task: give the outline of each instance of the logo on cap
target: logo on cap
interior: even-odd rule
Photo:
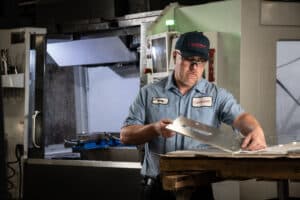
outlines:
[[[190,43],[189,47],[190,46],[198,48],[206,48],[207,46],[203,44],[199,43]]]

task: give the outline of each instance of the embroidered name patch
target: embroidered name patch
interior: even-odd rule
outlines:
[[[152,103],[155,104],[160,104],[164,105],[168,104],[168,98],[154,97],[152,99]]]
[[[192,106],[195,107],[211,107],[212,105],[212,97],[194,97],[192,100]]]

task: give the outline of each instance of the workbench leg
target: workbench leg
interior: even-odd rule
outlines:
[[[176,200],[189,200],[191,197],[193,190],[191,189],[181,189],[183,190],[179,190],[175,192],[176,194]]]
[[[287,180],[281,180],[277,181],[277,188],[278,200],[288,200],[289,198],[289,181]]]

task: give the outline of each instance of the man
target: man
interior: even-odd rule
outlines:
[[[202,78],[209,51],[209,39],[200,32],[188,32],[180,36],[176,44],[173,54],[175,65],[174,72],[166,78],[158,82],[146,86],[141,89],[136,99],[130,108],[128,117],[127,117],[121,130],[121,141],[126,144],[145,144],[145,155],[141,172],[144,177],[144,199],[174,199],[171,193],[166,192],[162,189],[159,177],[159,154],[163,154],[172,151],[186,149],[204,149],[209,146],[191,138],[176,134],[166,129],[166,126],[174,119],[181,115],[214,127],[219,127],[222,122],[230,125],[237,129],[245,136],[241,148],[247,150],[258,150],[266,147],[265,137],[262,128],[253,116],[245,112],[230,93],[222,89]],[[192,199],[200,198],[203,199],[213,199],[211,186],[207,186],[194,192]]]

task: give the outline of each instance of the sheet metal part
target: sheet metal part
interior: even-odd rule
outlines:
[[[234,152],[239,152],[243,137],[241,134],[232,132],[232,133],[225,132],[217,128],[211,127],[196,121],[180,116],[174,120],[172,124],[169,124],[166,128],[172,131],[174,131],[185,136],[187,136],[207,144],[209,144],[213,146],[223,150],[224,151],[233,153]]]

